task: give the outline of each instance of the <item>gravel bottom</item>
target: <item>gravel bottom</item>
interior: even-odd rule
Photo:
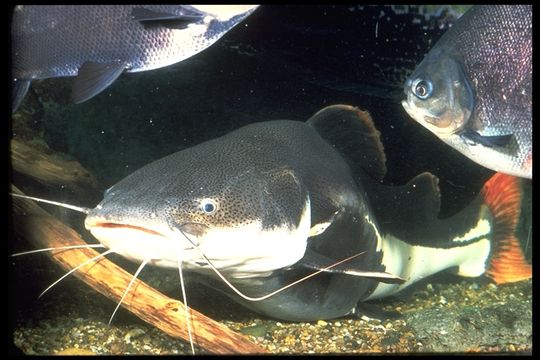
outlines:
[[[263,318],[238,306],[224,297],[195,288],[188,293],[188,301],[198,310],[246,336],[272,353],[294,354],[447,352],[470,353],[532,353],[532,280],[499,286],[480,280],[464,280],[453,277],[432,277],[429,283],[421,283],[402,297],[384,299],[372,304],[385,311],[397,311],[403,315],[396,319],[379,320],[365,316],[312,322],[289,323]],[[24,354],[33,355],[56,354],[101,354],[105,355],[134,354],[158,355],[163,354],[191,354],[190,344],[170,337],[122,309],[116,314],[109,327],[107,323],[116,305],[75,279],[66,280],[64,284],[37,300],[22,301],[13,311],[13,342]],[[181,297],[174,284],[173,274],[159,277],[159,283],[165,284],[176,292],[170,296]],[[204,349],[196,348],[196,354],[205,354]],[[26,298],[34,296],[26,292]]]

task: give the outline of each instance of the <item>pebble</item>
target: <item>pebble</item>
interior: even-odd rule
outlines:
[[[139,328],[136,328],[129,331],[128,332],[125,336],[124,338],[125,342],[129,344],[131,342],[131,338],[135,338],[144,334],[145,334],[145,331]]]
[[[440,295],[439,303],[445,305],[443,304],[447,304],[447,301],[445,297],[441,296]]]
[[[243,312],[240,320],[232,321],[233,317],[220,321],[235,331],[251,327],[268,330],[264,336],[254,336],[249,339],[266,348],[270,353],[317,354],[340,353],[396,353],[419,352],[431,349],[435,341],[447,340],[450,330],[441,329],[441,322],[433,324],[433,336],[419,338],[403,319],[381,321],[367,317],[295,323],[291,322],[279,322],[259,317],[255,314]],[[69,348],[89,349],[99,355],[139,354],[143,355],[162,354],[190,354],[189,344],[180,340],[171,338],[156,329],[149,329],[142,326],[114,325],[108,327],[106,323],[107,315],[101,316],[98,321],[92,320],[86,311],[85,317],[77,316],[75,311],[72,319],[64,315],[55,318],[52,314],[43,319],[35,318],[31,319],[36,326],[31,323],[16,327],[13,336],[15,344],[26,354],[54,354],[58,351]],[[434,293],[427,296],[425,291],[413,294],[411,300],[390,300],[379,303],[383,310],[395,310],[399,307],[403,314],[414,314],[419,312],[419,305],[429,310],[433,310],[446,300],[445,308],[454,308],[458,306],[472,306],[482,309],[486,304],[491,305],[509,298],[509,294],[514,294],[515,300],[532,299],[531,284],[501,286],[490,290],[488,285],[480,285],[477,292],[470,291],[471,282],[434,286]],[[478,345],[477,352],[516,351],[531,351],[532,340],[496,346],[496,338],[492,345]],[[84,322],[73,325],[76,319],[84,319]],[[134,323],[137,319],[125,321],[126,324]],[[197,354],[204,353],[202,349],[196,349]]]

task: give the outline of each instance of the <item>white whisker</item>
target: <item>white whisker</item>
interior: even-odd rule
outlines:
[[[174,227],[174,231],[179,231],[193,246],[200,254],[210,267],[225,283],[227,285],[236,293],[243,298],[249,301],[255,302],[264,300],[281,292],[291,287],[316,275],[320,273],[328,270],[343,263],[359,256],[365,253],[365,251],[353,255],[317,271],[291,283],[270,293],[263,296],[257,297],[251,297],[244,294],[239,290],[222,275],[220,271],[215,267],[198,246],[197,247],[182,230]]]
[[[88,248],[105,248],[105,246],[101,244],[88,244],[84,245],[76,245],[59,247],[47,248],[16,253],[9,255],[13,257],[41,252],[57,250],[67,250],[71,249]]]
[[[59,282],[72,273],[84,266],[92,262],[93,262],[102,257],[104,257],[108,254],[113,252],[112,250],[108,250],[88,260],[83,263],[72,269],[57,280],[43,291],[38,297],[39,298],[45,294],[45,293]]]
[[[230,283],[212,263],[201,252],[201,254],[205,260],[212,269],[228,286],[240,296],[245,299],[249,301],[255,302],[264,300],[281,292],[320,273],[328,270],[334,267],[365,253],[366,252],[362,252],[351,256],[331,265],[316,271],[276,290],[263,296],[257,297],[250,297],[244,294]]]
[[[151,260],[149,259],[145,259],[141,264],[134,275],[133,276],[124,293],[116,307],[112,314],[108,323],[108,325],[110,325],[115,314],[119,308],[125,297],[129,291],[132,285],[136,279],[138,275],[142,270],[146,264]]]
[[[189,312],[189,308],[187,302],[187,298],[185,290],[185,286],[183,278],[182,265],[182,261],[179,256],[178,261],[178,267],[180,279],[181,288],[184,301],[184,305],[188,335],[191,348],[192,354],[195,355],[195,351],[194,346],[192,334],[191,324]]]
[[[44,199],[33,197],[28,196],[20,194],[12,193],[8,193],[11,195],[17,197],[33,200],[39,202],[41,202],[59,206],[62,207],[87,214],[89,213],[91,209],[90,208],[82,207],[77,206],[63,203]]]

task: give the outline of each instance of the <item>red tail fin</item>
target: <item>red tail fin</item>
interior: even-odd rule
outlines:
[[[485,184],[481,192],[485,203],[489,208],[494,218],[494,226],[490,262],[485,273],[488,277],[492,278],[497,284],[521,281],[532,277],[532,266],[526,260],[519,242],[515,235],[515,230],[519,219],[521,208],[521,192],[520,179],[509,175],[497,173]]]

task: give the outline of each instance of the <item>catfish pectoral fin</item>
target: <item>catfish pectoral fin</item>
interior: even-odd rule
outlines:
[[[382,320],[393,320],[398,319],[403,317],[403,314],[397,311],[388,310],[384,310],[376,304],[367,303],[363,302],[359,302],[353,311],[352,315],[353,315],[359,318],[363,316],[368,316],[366,317]]]
[[[343,271],[344,274],[368,278],[384,283],[395,284],[401,284],[406,282],[406,280],[396,275],[386,272],[377,272],[365,271],[349,270],[347,271]]]

